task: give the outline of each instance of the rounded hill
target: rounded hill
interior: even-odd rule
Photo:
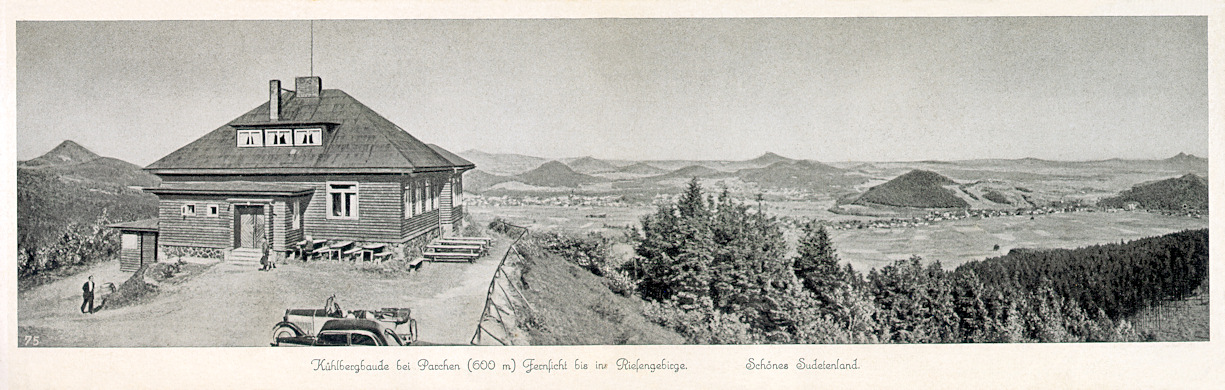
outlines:
[[[955,181],[932,171],[920,170],[913,170],[884,183],[873,187],[859,197],[854,203],[862,205],[869,205],[873,204],[902,207],[923,208],[968,208],[970,204],[956,195],[955,191],[944,187],[948,185],[957,185]]]

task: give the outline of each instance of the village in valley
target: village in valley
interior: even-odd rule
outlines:
[[[510,131],[516,119],[468,128],[470,115],[404,109],[432,101],[400,96],[450,88],[474,81],[404,73],[320,72],[306,75],[237,84],[217,98],[233,109],[211,122],[181,111],[170,127],[158,121],[143,138],[173,127],[175,137],[159,134],[157,155],[140,165],[94,152],[99,141],[73,140],[68,133],[50,150],[18,162],[18,334],[42,347],[187,347],[313,345],[738,344],[1155,341],[1207,341],[1208,160],[1172,141],[1159,157],[1141,147],[1121,157],[1051,158],[936,154],[879,154],[857,159],[823,143],[851,130],[803,130],[806,146],[775,142],[787,151],[736,149],[733,158],[709,148],[684,148],[692,160],[649,149],[654,157],[636,158],[576,124],[556,127],[554,146],[567,142],[561,136],[588,131],[592,141],[545,157]],[[474,70],[479,85],[434,102],[504,92],[496,78]],[[674,125],[672,117],[635,102],[618,115]],[[486,110],[481,119],[522,114],[529,107],[479,103],[456,110]],[[591,81],[619,97],[623,79]],[[663,137],[681,147],[691,133],[677,129]],[[543,111],[522,128],[560,121]],[[636,77],[670,78],[668,71],[639,69]],[[698,81],[673,88],[725,91]],[[799,126],[773,116],[753,125]],[[732,126],[720,134],[734,138],[749,130]],[[914,111],[916,124],[930,120],[925,107]],[[888,129],[887,137],[931,133]],[[19,125],[19,133],[54,131]],[[735,64],[758,73],[760,64]]]

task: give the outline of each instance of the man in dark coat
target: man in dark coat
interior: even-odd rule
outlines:
[[[81,312],[91,314],[94,312],[94,294],[96,287],[91,274],[83,286],[83,294],[82,292],[83,301],[81,308]]]

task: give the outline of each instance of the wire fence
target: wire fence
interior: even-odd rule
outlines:
[[[484,309],[478,321],[477,328],[469,344],[480,345],[495,342],[499,345],[513,345],[515,332],[511,331],[517,327],[516,307],[525,306],[530,310],[531,306],[522,293],[511,279],[506,270],[506,264],[522,260],[522,256],[517,246],[529,230],[525,227],[501,222],[507,230],[517,230],[518,234],[500,261],[488,288]]]

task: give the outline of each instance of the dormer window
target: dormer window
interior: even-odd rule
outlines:
[[[294,129],[294,144],[300,146],[315,146],[322,145],[322,129],[316,128],[312,129]]]
[[[262,130],[237,130],[237,147],[262,147],[264,144]]]
[[[265,138],[265,144],[268,146],[292,146],[293,144],[292,130],[286,129],[269,129],[264,130]]]
[[[323,142],[323,128],[304,128],[302,129],[241,129],[236,131],[236,141],[238,147],[255,147],[296,146],[321,146]]]

